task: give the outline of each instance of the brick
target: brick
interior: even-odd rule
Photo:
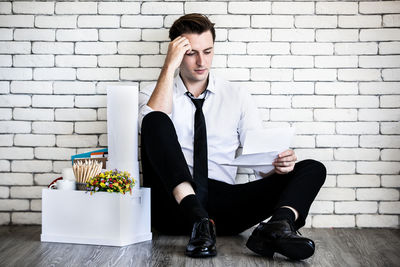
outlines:
[[[362,121],[399,121],[400,119],[400,114],[392,109],[360,109],[359,112],[359,120]]]
[[[0,27],[8,27],[19,28],[23,27],[24,28],[33,27],[34,25],[34,16],[30,15],[3,15],[1,16],[0,17]]]
[[[328,174],[334,175],[335,174],[354,174],[356,169],[355,167],[355,163],[354,162],[344,161],[339,161],[335,160],[337,161],[323,161],[324,164],[327,170]]]
[[[296,130],[296,134],[334,134],[335,132],[335,124],[331,122],[318,122],[312,121],[314,122],[303,122],[293,123],[292,125]]]
[[[383,26],[386,27],[399,27],[400,25],[400,15],[398,14],[394,15],[383,15]]]
[[[57,55],[55,61],[55,65],[58,67],[96,67],[97,65],[97,57],[95,56],[91,56],[71,55]]]
[[[251,69],[251,80],[256,81],[285,81],[292,81],[293,74],[293,70],[291,69],[272,69],[268,68],[270,69]]]
[[[40,199],[34,199],[36,200],[31,200],[30,203],[30,209],[33,211],[41,211],[42,205],[42,200]]]
[[[11,221],[10,217],[10,213],[0,213],[0,225],[6,225],[10,224]]]
[[[329,43],[291,43],[291,53],[295,55],[333,55],[333,44]]]
[[[32,69],[28,68],[0,68],[0,80],[31,80],[32,78]]]
[[[10,91],[10,83],[7,81],[0,81],[0,94],[8,94]]]
[[[389,1],[379,2],[376,1],[372,2],[360,2],[359,11],[364,14],[371,14],[390,13],[400,13],[400,6],[398,5],[398,1]]]
[[[314,12],[314,3],[310,2],[272,2],[272,13],[275,14],[313,14]]]
[[[64,30],[57,30],[56,36],[56,40],[59,41],[97,41],[98,39],[98,31],[95,29],[66,29]]]
[[[33,177],[31,173],[18,173],[14,172],[12,173],[0,173],[0,185],[33,185]]]
[[[399,134],[400,132],[400,126],[398,122],[381,122],[381,125],[380,130],[382,134]]]
[[[13,135],[11,134],[1,134],[0,137],[0,145],[1,147],[12,146],[13,144]]]
[[[101,108],[97,109],[97,119],[98,121],[101,120],[99,121],[103,120],[107,120],[107,109],[105,108]]]
[[[339,69],[338,72],[338,80],[343,81],[377,81],[381,79],[381,75],[379,70],[377,69]]]
[[[11,120],[12,118],[12,109],[10,108],[0,108],[0,120]]]
[[[13,63],[14,67],[50,67],[54,66],[54,56],[52,55],[14,55],[13,58]]]
[[[259,28],[257,27],[266,28],[292,28],[294,24],[294,18],[293,16],[285,15],[255,15],[251,16],[251,26],[254,27]]]
[[[316,5],[316,14],[357,14],[358,12],[358,3],[356,2],[317,2]]]
[[[229,31],[228,38],[229,41],[251,41],[269,41],[271,38],[270,30],[266,29],[233,29]]]
[[[117,46],[115,42],[80,42],[75,45],[75,53],[78,54],[116,54],[117,52]]]
[[[312,112],[311,110],[301,109],[282,109],[276,110],[278,109],[274,109],[272,110],[271,111],[271,120],[274,121],[312,121]]]
[[[34,81],[12,81],[11,84],[10,88],[12,93],[23,94],[52,94],[53,91],[52,86],[52,82]]]
[[[5,200],[1,200],[1,198],[9,198],[9,188],[7,187],[0,187],[0,204],[0,208],[1,210],[4,202],[5,201],[6,201],[7,204],[7,200]],[[3,205],[6,206],[8,205]]]
[[[316,158],[319,160],[333,160],[333,150],[331,149],[296,149],[295,152],[298,159],[298,161],[306,159]]]
[[[356,215],[356,223],[357,227],[378,227],[380,228],[384,227],[388,227],[393,228],[398,227],[399,221],[398,216],[382,215]]]
[[[163,24],[165,28],[170,28],[176,20],[180,17],[182,16],[180,15],[166,15],[168,16],[164,16],[164,20]],[[224,29],[215,29],[216,33],[216,37],[218,37],[218,31],[222,30]],[[224,31],[226,31],[225,29]]]
[[[62,169],[66,168],[70,168],[71,166],[71,160],[68,160],[64,161],[54,161],[53,168],[53,172],[57,173],[57,175],[62,172]],[[96,147],[91,149],[92,150],[96,149]]]
[[[27,54],[31,53],[31,46],[30,42],[0,42],[0,53],[5,54]]]
[[[255,100],[257,107],[266,108],[290,108],[290,97],[286,96],[282,96],[260,95],[256,95],[252,97]]]
[[[16,159],[33,159],[33,148],[29,148],[11,147],[0,147],[0,159],[9,159],[7,160]],[[17,143],[14,145],[18,145]]]
[[[12,172],[29,172],[27,173],[34,172],[47,172],[52,170],[52,165],[51,161],[33,160],[14,160],[13,162],[12,160],[11,168]]]
[[[400,85],[400,83],[394,82],[360,82],[359,85],[361,94],[374,94],[372,95],[380,94],[378,95],[387,94],[397,94],[398,92],[398,88]]]
[[[228,62],[227,60],[228,67],[269,67],[270,65],[270,57],[268,56],[250,56],[248,55],[244,56],[238,55],[231,55],[233,56],[228,56]]]
[[[310,211],[311,214],[329,214],[333,213],[334,206],[332,201],[314,201],[311,206]]]
[[[379,106],[379,99],[374,96],[336,96],[336,107],[360,108],[374,108]]]
[[[59,147],[96,147],[97,145],[97,136],[93,135],[58,135],[57,138],[56,145]]]
[[[354,41],[358,41],[358,30],[356,29],[317,29],[316,32],[316,41],[319,42],[343,42]]]
[[[30,106],[31,104],[31,97],[27,95],[3,95],[0,99],[0,107],[21,107]]]
[[[267,14],[271,13],[271,3],[269,2],[229,2],[228,11],[229,13],[236,14]]]
[[[389,107],[400,107],[400,95],[389,95],[385,96],[381,96],[380,99],[380,107],[388,108]]]
[[[141,38],[141,30],[139,29],[100,29],[99,32],[99,40],[102,41],[139,41]]]
[[[336,202],[335,205],[335,213],[340,214],[351,214],[370,213],[376,213],[378,208],[377,202],[369,202],[351,201],[348,201],[344,202]]]
[[[360,41],[392,41],[400,40],[400,29],[361,29],[360,32]]]
[[[163,25],[163,17],[161,16],[153,16],[133,15],[135,16],[127,15],[123,15],[121,18],[121,27],[137,28],[141,29],[142,28],[161,28]],[[140,32],[139,30],[139,34],[140,36]]]
[[[5,67],[11,67],[12,65],[12,56],[10,55],[0,55],[0,66]]]
[[[62,42],[33,42],[32,47],[32,52],[35,54],[73,54],[74,50],[74,44],[72,43]]]
[[[192,13],[211,14],[226,14],[227,12],[227,3],[221,2],[186,2],[184,5],[184,9],[186,14]],[[233,7],[233,11],[236,9],[234,8]],[[229,12],[232,13],[236,13],[236,12]],[[232,10],[231,6],[230,7]],[[249,10],[251,9],[250,7]]]
[[[101,14],[139,14],[140,12],[140,3],[138,2],[99,2],[98,5],[98,13]]]
[[[35,19],[35,26],[38,28],[75,28],[76,26],[77,16],[74,15],[70,16],[59,16],[55,15],[53,16],[36,16]]]
[[[13,10],[14,14],[53,14],[54,12],[54,2],[24,2],[20,1],[22,2],[14,2],[13,5]]]
[[[53,84],[54,94],[94,94],[95,92],[95,83],[91,82],[68,81],[55,81]]]
[[[119,80],[119,69],[117,68],[81,68],[77,69],[77,79],[80,80],[90,80],[88,81],[97,80]]]
[[[75,80],[76,78],[76,70],[72,68],[35,68],[33,72],[33,76],[34,80]]]
[[[1,200],[0,198],[0,211],[18,211],[29,210],[29,201],[27,200],[7,199]]]
[[[97,12],[97,2],[56,2],[55,11],[56,14],[96,14]]]
[[[167,56],[163,55],[144,55],[140,57],[140,66],[143,67],[161,67],[164,65],[165,57]],[[214,57],[213,60],[213,65],[215,68],[216,58],[217,57]],[[137,66],[133,66],[138,68],[139,64],[139,60],[137,57]],[[224,57],[224,63],[226,63],[226,57]]]
[[[336,80],[336,70],[334,69],[295,69],[294,72],[294,80],[297,81],[332,81]]]
[[[324,94],[333,95],[340,94],[338,95],[349,94],[358,94],[358,88],[357,83],[353,82],[317,82],[315,85],[315,93],[318,94]]]
[[[78,17],[78,22],[77,24],[79,28],[118,28],[120,24],[120,20],[119,16],[103,15],[82,15]]]
[[[358,57],[356,56],[316,56],[315,59],[315,67],[320,68],[353,68],[358,67]]]
[[[336,43],[335,46],[335,53],[338,55],[354,55],[373,54],[377,54],[378,49],[376,43],[364,43],[360,42],[362,43]]]
[[[366,135],[364,136],[360,136],[360,146],[363,147],[373,147],[384,148],[382,147],[391,148],[400,148],[400,136],[396,135],[389,136],[381,135]]]
[[[26,41],[55,41],[55,31],[51,29],[16,29],[14,32],[14,40],[19,41],[19,40]]]
[[[318,228],[333,228],[331,227],[338,228],[347,228],[354,227],[355,225],[355,219],[354,215],[314,215],[312,219],[312,226]]]
[[[381,159],[384,160],[393,161],[395,160],[400,161],[400,149],[383,149],[381,152]]]
[[[21,120],[42,121],[50,121],[54,120],[54,111],[51,109],[42,109],[22,108],[14,108],[13,113],[13,119],[16,120]]]
[[[11,170],[10,165],[10,161],[6,160],[0,160],[0,171],[10,172],[9,171]]]
[[[159,76],[160,70],[159,68],[122,68],[121,71],[121,80],[157,80],[158,76]]]
[[[247,46],[247,53],[250,54],[260,54],[262,55],[267,54],[271,55],[278,54],[289,54],[290,48],[290,47],[289,43],[269,42],[257,42],[253,43],[249,42]],[[215,51],[219,53],[221,52],[219,51]]]
[[[400,52],[400,42],[380,42],[379,45],[379,54],[399,54]]]
[[[338,201],[345,200],[355,200],[355,190],[351,189],[341,188],[323,188],[325,187],[321,188],[316,198],[316,200],[334,200]]]
[[[29,133],[31,130],[31,122],[19,121],[0,121],[0,133]]]
[[[400,175],[382,175],[381,178],[381,183],[382,187],[400,187]]]
[[[55,135],[47,135],[27,134],[16,134],[14,138],[14,144],[18,146],[54,146],[55,144]]]
[[[137,55],[142,54],[158,54],[160,50],[159,48],[159,44],[155,42],[119,42],[118,45],[118,54],[133,54]]]
[[[298,28],[336,28],[337,26],[337,20],[336,16],[327,16],[313,15],[309,15],[307,16],[296,16],[295,19],[295,27]]]
[[[294,138],[293,142],[292,140],[292,146],[298,148],[315,148],[315,138],[311,136],[303,136],[297,135]]]
[[[322,107],[334,107],[334,97],[332,96],[317,96],[313,95],[315,96],[293,96],[292,99],[292,107],[298,108],[305,107],[303,108]]]
[[[96,134],[107,133],[107,123],[105,122],[99,122],[95,121],[97,122],[76,122],[75,125],[75,133],[82,134]]]
[[[385,68],[396,67],[400,67],[400,56],[391,55],[389,56],[360,56],[359,59],[359,66],[365,68]]]
[[[378,134],[379,132],[379,123],[377,122],[338,122],[336,125],[336,129],[337,133],[342,134]]]
[[[310,29],[272,29],[272,41],[287,41],[294,42],[311,41],[309,42],[314,41],[314,30]]]
[[[3,2],[1,3],[0,4],[0,14],[10,14],[12,9],[12,7],[11,2]]]
[[[242,88],[244,88],[252,94],[269,94],[270,92],[270,83],[266,82],[249,82],[243,81],[245,82],[234,82],[236,83],[233,83]]]
[[[356,136],[341,135],[335,134],[337,135],[318,135],[316,138],[316,142],[318,147],[357,147],[358,145],[358,137]]]
[[[249,74],[249,70],[240,68],[228,68],[230,69],[222,68],[218,68],[220,69],[215,69],[215,71],[216,75],[220,75],[223,78],[227,80],[234,81],[248,81],[250,76]]]
[[[384,81],[400,81],[400,69],[386,69],[382,70],[382,76]]]
[[[361,161],[357,162],[357,172],[363,174],[398,174],[400,171],[400,162],[381,162],[383,161],[377,162],[359,162]]]
[[[271,84],[271,94],[289,94],[294,95],[298,94],[302,95],[307,94],[313,94],[314,92],[314,84],[310,82],[275,82]]]
[[[106,96],[95,95],[93,96],[76,96],[75,99],[75,107],[95,107],[93,108],[100,107],[107,107]]]
[[[245,28],[250,27],[250,16],[246,15],[212,15],[208,17],[215,25],[216,28]]]
[[[390,214],[400,214],[400,202],[380,202],[379,205],[379,213]]]
[[[293,68],[308,68],[313,67],[314,63],[313,62],[313,57],[309,56],[272,56],[271,61],[271,67],[276,68],[286,67]]]
[[[34,152],[35,158],[40,159],[62,160],[70,160],[72,156],[76,154],[76,150],[74,149],[65,148],[51,147],[35,147]]]
[[[377,16],[373,15],[375,16],[339,16],[338,19],[338,26],[341,28],[377,28],[381,27],[382,21],[381,16]]]
[[[33,122],[32,125],[32,131],[33,133],[44,134],[72,134],[73,130],[73,123],[61,122]]]
[[[13,38],[13,29],[8,29],[2,28],[4,29],[0,29],[0,40],[5,40],[3,41],[9,40],[10,42]]]
[[[337,186],[340,187],[379,187],[380,185],[380,180],[378,175],[339,175],[337,178]],[[346,159],[353,160],[354,160],[354,158],[350,159],[349,157]],[[336,157],[336,152],[335,155]]]
[[[35,212],[13,212],[11,215],[11,221],[13,225],[23,224],[34,225],[40,225],[41,223],[41,213]]]
[[[46,185],[46,186],[50,184],[54,179],[60,176],[60,173],[36,173],[38,174],[34,174],[34,181],[36,185]]]
[[[144,2],[146,3],[142,3],[141,9],[141,13],[144,14],[183,14],[183,3],[169,2],[171,3],[165,2]]]
[[[56,109],[55,114],[55,119],[58,121],[91,121],[96,120],[96,115],[97,117],[96,110],[94,109]]]
[[[68,96],[48,95],[34,95],[32,98],[32,106],[35,107],[73,107],[74,105],[74,97],[72,96]]]
[[[230,55],[235,54],[246,54],[246,44],[242,42],[215,42],[214,45],[214,50],[216,54],[226,54]]]

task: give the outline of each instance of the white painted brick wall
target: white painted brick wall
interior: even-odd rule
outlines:
[[[292,143],[299,159],[313,158],[322,161],[328,169],[328,175],[325,184],[311,208],[311,215],[307,220],[307,227],[399,227],[400,145],[400,1],[223,1],[165,1],[125,2],[102,1],[94,2],[34,2],[28,1],[0,2],[0,224],[40,224],[41,188],[60,175],[61,169],[70,165],[70,156],[107,145],[107,134],[106,86],[112,84],[138,84],[140,88],[157,79],[168,48],[168,30],[174,20],[184,13],[197,12],[207,14],[216,25],[217,33],[213,66],[216,73],[241,85],[253,95],[265,127],[295,127],[297,135]],[[254,179],[250,169],[239,169],[238,181],[243,182]]]

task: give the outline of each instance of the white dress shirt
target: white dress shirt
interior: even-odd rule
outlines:
[[[258,129],[262,128],[261,120],[255,104],[250,94],[244,89],[232,83],[216,77],[210,71],[208,85],[206,89],[208,92],[198,96],[201,98],[205,97],[203,108],[206,124],[208,152],[208,174],[209,178],[231,184],[235,184],[235,179],[237,172],[237,167],[221,165],[221,163],[231,162],[235,157],[236,151],[240,144],[243,144],[247,129]],[[193,103],[186,94],[187,90],[180,76],[178,75],[174,78],[172,114],[168,114],[174,124],[178,138],[180,144],[191,173],[193,174],[193,150],[194,128],[194,114],[196,109]],[[153,110],[147,104],[156,84],[154,83],[140,91],[139,98],[139,130],[141,127],[141,123],[144,116]]]

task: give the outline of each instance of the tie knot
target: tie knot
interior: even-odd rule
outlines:
[[[194,104],[196,108],[197,109],[201,109],[203,105],[205,99],[204,98],[202,99],[198,99],[190,98]]]

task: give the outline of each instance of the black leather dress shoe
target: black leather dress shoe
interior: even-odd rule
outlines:
[[[191,237],[187,246],[186,249],[185,255],[196,258],[201,257],[211,257],[217,255],[216,245],[216,241],[215,226],[213,221],[207,218],[203,218],[198,221],[194,223],[192,232]]]
[[[268,257],[273,257],[273,253],[277,252],[293,260],[300,260],[305,259],[313,255],[315,248],[314,242],[310,239],[299,236],[293,228],[294,227],[285,220],[280,221],[276,221],[264,223],[260,223],[254,231],[253,231],[246,244],[247,247],[254,252],[260,255]]]

